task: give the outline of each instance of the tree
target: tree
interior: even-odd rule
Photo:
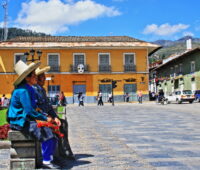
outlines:
[[[34,31],[28,30],[27,29],[25,30],[18,28],[8,28],[8,40],[19,36],[34,36],[32,37],[39,36],[50,36],[50,35],[43,33],[38,33]],[[3,28],[0,28],[0,41],[2,41],[4,37],[3,36]]]

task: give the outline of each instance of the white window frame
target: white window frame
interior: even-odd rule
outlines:
[[[109,61],[108,65],[111,65],[111,60],[110,53],[98,53],[98,65],[100,65],[100,55],[108,55],[109,57]]]
[[[19,55],[24,55],[24,53],[14,53],[14,66],[16,63],[16,56]]]
[[[123,53],[123,63],[125,66],[125,56],[128,55],[133,55],[134,57],[134,65],[136,65],[136,54],[134,53]]]
[[[73,65],[75,65],[75,55],[83,55],[84,57],[84,65],[86,65],[86,54],[84,53],[73,53]]]
[[[195,72],[195,68],[196,70],[195,65],[195,61],[191,61],[191,65],[190,63],[191,67],[191,71],[190,69],[191,72]]]
[[[48,53],[47,56],[47,62],[49,66],[49,56],[52,55],[57,55],[58,57],[58,65],[60,68],[60,53]]]

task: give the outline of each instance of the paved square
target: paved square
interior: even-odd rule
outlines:
[[[200,168],[200,103],[186,104],[181,104],[159,105],[154,103],[134,104],[129,103],[127,104],[116,104],[115,106],[107,105],[102,107],[100,106],[92,105],[83,107],[73,106],[67,106],[67,116],[69,124],[69,138],[73,151],[77,157],[77,162],[75,163],[68,164],[68,168],[77,169],[144,169],[154,169],[163,170],[167,169],[176,170],[188,170],[190,169],[199,170]]]

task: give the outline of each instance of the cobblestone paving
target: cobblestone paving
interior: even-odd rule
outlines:
[[[67,106],[67,114],[69,125],[70,144],[77,158],[77,162],[69,162],[66,168],[71,168],[74,170],[85,169],[104,170],[117,169],[121,170],[128,169],[138,170],[143,169],[148,170],[152,169],[165,170],[200,170],[200,103],[188,104],[177,104],[163,105],[165,106],[149,103],[144,104],[117,104],[113,107],[108,105],[102,107],[93,105],[94,106],[77,107],[79,106]]]

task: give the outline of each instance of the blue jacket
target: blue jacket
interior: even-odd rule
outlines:
[[[40,120],[47,120],[47,117],[41,113],[37,112],[34,107],[35,104],[33,103],[36,101],[33,101],[34,97],[34,90],[31,89],[31,86],[30,86],[26,84],[22,84],[13,91],[11,99],[8,113],[8,117],[10,121],[9,123],[15,125],[22,127],[23,127],[26,120],[27,122],[30,118]]]

